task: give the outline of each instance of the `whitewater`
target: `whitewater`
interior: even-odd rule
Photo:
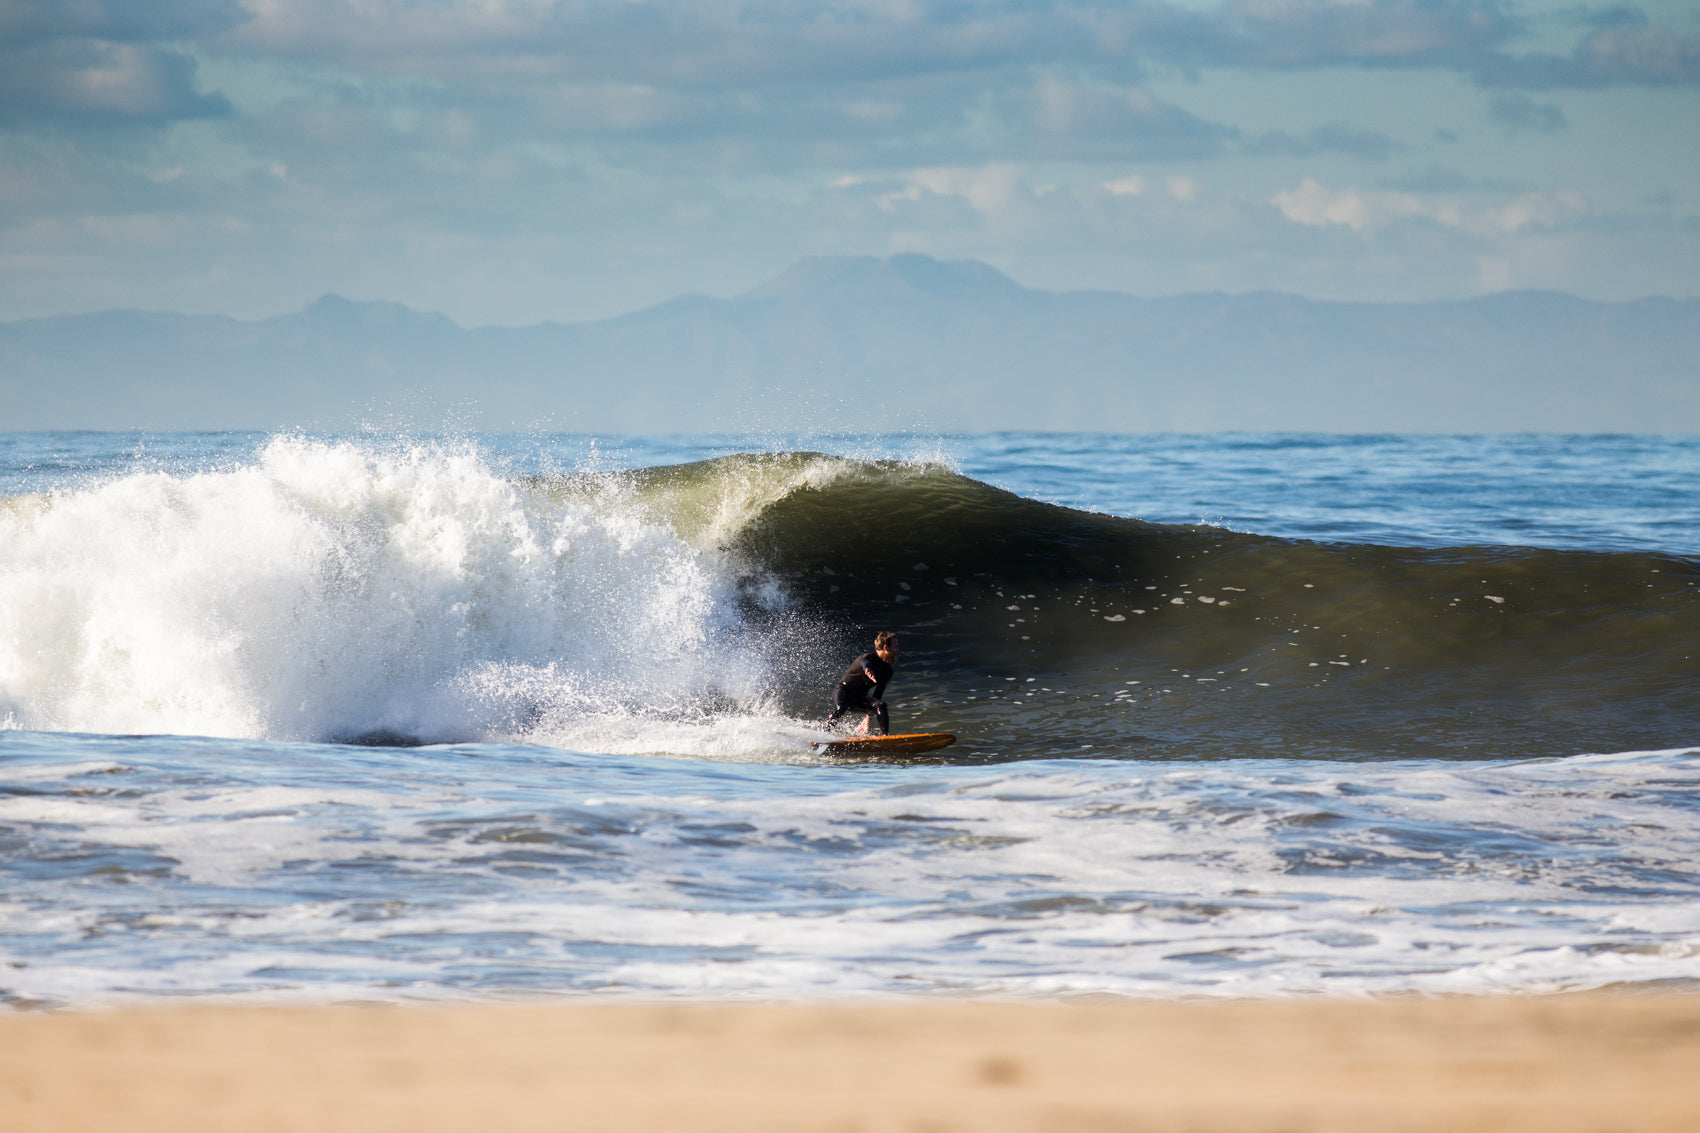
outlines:
[[[185,995],[273,1001],[419,1000],[519,995],[786,998],[935,994],[1207,996],[1554,991],[1613,986],[1693,986],[1700,968],[1700,707],[1690,651],[1700,629],[1700,439],[1631,437],[1086,436],[626,438],[0,434],[0,1000],[15,1006],[83,1006]],[[882,627],[900,632],[905,652],[889,696],[897,729],[956,731],[961,743],[926,761],[845,763],[816,751],[833,679]]]

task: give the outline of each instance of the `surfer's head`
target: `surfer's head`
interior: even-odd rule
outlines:
[[[875,652],[888,663],[898,655],[899,651],[896,634],[889,631],[880,631],[874,639]]]

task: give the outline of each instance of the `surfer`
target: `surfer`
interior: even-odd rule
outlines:
[[[889,714],[881,695],[894,672],[893,664],[899,652],[896,635],[889,631],[882,631],[875,636],[873,651],[857,657],[841,679],[834,693],[834,707],[825,724],[830,730],[845,711],[862,712],[877,720],[879,735],[889,735]],[[860,731],[868,731],[869,719],[865,717]]]

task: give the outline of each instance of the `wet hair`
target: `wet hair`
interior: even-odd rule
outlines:
[[[889,645],[896,645],[896,634],[890,631],[881,631],[874,637],[874,646],[876,651],[884,649]]]

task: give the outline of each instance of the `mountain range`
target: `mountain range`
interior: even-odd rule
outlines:
[[[606,321],[472,328],[397,304],[324,297],[298,313],[255,321],[126,310],[0,323],[0,429],[347,429],[364,424],[602,433],[1031,430],[1146,431],[1286,430],[1344,432],[1700,432],[1700,300],[1659,298],[1605,303],[1552,292],[1509,292],[1444,303],[1323,302],[1280,293],[1145,298],[1104,291],[1054,292],[1027,289],[984,263],[908,256],[809,259],[737,298],[689,296]]]

